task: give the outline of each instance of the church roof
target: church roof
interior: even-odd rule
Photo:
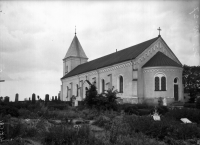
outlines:
[[[114,53],[101,57],[83,64],[79,65],[63,77],[61,79],[67,78],[73,76],[84,73],[90,71],[94,70],[108,66],[123,62],[125,61],[134,59],[139,55],[154,42],[160,37],[156,37],[156,38],[151,39],[142,43],[132,46]]]
[[[75,35],[69,48],[64,58],[64,59],[71,56],[84,58],[88,58],[87,57],[78,39],[76,35]]]
[[[145,67],[149,67],[164,66],[170,66],[179,67],[183,67],[181,66],[183,65],[179,64],[167,56],[161,52],[160,51],[156,53],[147,63],[143,65],[143,69]]]

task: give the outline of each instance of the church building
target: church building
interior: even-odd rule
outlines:
[[[159,33],[158,37],[157,37],[138,44],[121,50],[96,59],[91,61],[89,61],[75,33],[75,35],[67,52],[63,60],[63,76],[61,79],[62,83],[61,88],[61,100],[66,101],[75,100],[75,106],[77,106],[77,102],[84,100],[86,93],[86,87],[89,88],[89,84],[87,82],[95,83],[97,90],[99,94],[113,87],[118,91],[117,97],[120,97],[123,103],[139,103],[158,104],[158,98],[160,97],[164,98],[167,102],[167,104],[177,101],[182,101],[183,99],[182,70],[183,71],[182,65],[176,56],[168,46],[163,39]]]

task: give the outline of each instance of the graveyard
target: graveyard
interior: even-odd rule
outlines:
[[[16,98],[15,102],[1,102],[0,111],[1,109],[0,121],[1,145],[8,145],[24,144],[33,145],[94,145],[125,145],[129,144],[148,145],[181,145],[179,144],[187,145],[200,144],[200,114],[199,105],[200,99],[198,99],[191,109],[186,105],[179,103],[168,105],[161,97],[156,106],[151,106],[147,104],[121,104],[117,102],[117,91],[113,90],[109,90],[103,94],[97,94],[96,90],[94,85],[91,85],[86,98],[79,106],[72,106],[73,102],[65,102],[56,97],[56,99],[50,100],[47,94],[44,100],[37,98],[33,95],[32,99],[25,101],[18,101]]]

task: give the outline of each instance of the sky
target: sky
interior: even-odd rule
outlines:
[[[77,36],[89,60],[89,61],[114,52],[137,44],[159,36],[157,28],[161,27],[161,35],[170,48],[178,58],[182,64],[194,66],[199,64],[199,1],[190,0],[180,1],[158,1],[145,0],[141,1],[0,1],[0,80],[5,80],[5,82],[0,82],[0,96],[9,96],[11,101],[14,101],[15,95],[18,92],[20,101],[30,97],[34,93],[44,99],[46,93],[52,96],[58,96],[61,87],[61,81],[60,79],[63,75],[63,59],[71,43],[74,36],[76,25],[76,30]]]

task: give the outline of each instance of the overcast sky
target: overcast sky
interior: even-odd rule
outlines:
[[[193,65],[199,65],[199,1],[186,1],[96,1],[42,1],[0,1],[0,67],[4,69],[0,73],[0,78],[6,81],[0,84],[0,96],[9,96],[13,101],[16,93],[19,93],[20,101],[30,97],[34,93],[42,98],[47,94],[51,96],[56,96],[60,90],[61,81],[60,80],[63,74],[63,64],[62,60],[64,57],[74,36],[75,26],[76,25],[78,38],[89,60],[92,60],[108,54],[142,42],[154,38],[158,36],[158,27],[162,28],[161,35],[162,37],[181,62],[182,64]]]

